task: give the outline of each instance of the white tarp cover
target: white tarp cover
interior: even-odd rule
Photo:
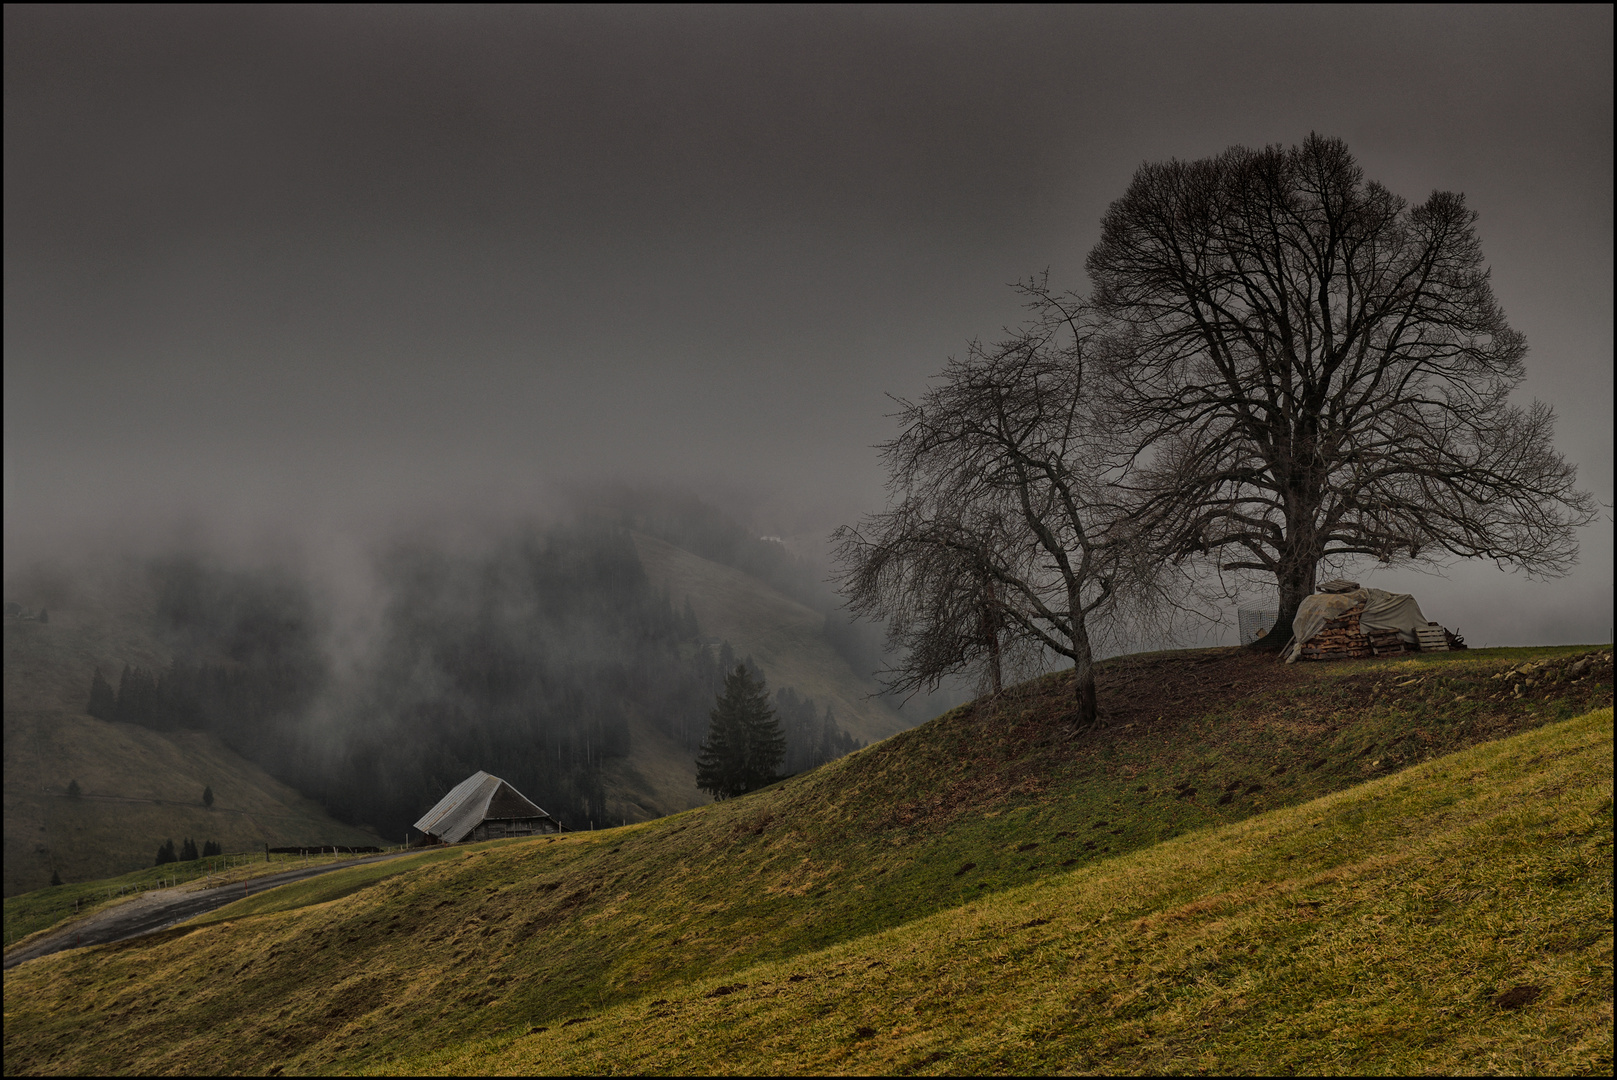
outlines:
[[[1350,592],[1312,595],[1302,601],[1293,624],[1293,639],[1286,653],[1286,663],[1292,663],[1300,656],[1302,645],[1320,631],[1326,622],[1339,617],[1363,603],[1364,607],[1359,619],[1361,631],[1367,632],[1395,630],[1406,643],[1416,644],[1416,630],[1427,626],[1427,621],[1411,594],[1395,594],[1376,589],[1362,588]]]

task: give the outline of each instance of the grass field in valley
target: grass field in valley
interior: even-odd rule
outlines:
[[[248,851],[170,863],[96,881],[68,883],[26,893],[4,899],[4,926],[7,951],[39,932],[49,930],[110,906],[155,890],[184,889],[247,882],[295,868],[346,861],[356,856],[331,852],[295,854]]]
[[[149,867],[164,840],[216,841],[229,851],[304,843],[369,846],[385,843],[370,831],[334,820],[323,808],[231,750],[215,735],[193,731],[157,731],[131,724],[106,722],[84,714],[92,673],[98,668],[115,683],[125,663],[160,670],[171,658],[152,629],[152,596],[128,575],[97,596],[54,611],[48,624],[6,617],[3,624],[4,686],[4,892],[7,898],[45,886],[55,872],[68,883],[84,883]],[[213,807],[203,806],[202,793],[211,786],[216,798]],[[68,795],[74,781],[82,794]]]
[[[334,877],[268,893],[143,942],[30,961],[6,975],[7,1072],[632,1071],[1039,1071],[1043,1069],[1403,1071],[1440,1052],[1472,1069],[1578,1071],[1610,1054],[1610,714],[1563,722],[1611,705],[1609,650],[1495,650],[1289,667],[1235,649],[1121,658],[1101,671],[1109,728],[1080,740],[1066,727],[1068,683],[1061,675],[1011,692],[993,709],[971,705],[767,791],[626,829],[457,850],[436,864],[347,886]],[[1403,1020],[1418,986],[1429,987],[1431,1046],[1415,1046]],[[1541,987],[1529,1009],[1492,1005],[1516,985]],[[1485,1016],[1519,1025],[1461,1037]],[[1581,963],[1593,999],[1566,974]]]

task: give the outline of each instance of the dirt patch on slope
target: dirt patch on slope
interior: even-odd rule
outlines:
[[[1009,690],[995,701],[976,701],[928,724],[926,736],[905,732],[849,763],[850,795],[879,798],[885,789],[915,793],[886,813],[883,828],[936,830],[967,812],[992,812],[995,806],[1035,798],[1052,785],[1099,774],[1149,777],[1155,760],[1167,752],[1182,769],[1182,750],[1194,742],[1203,756],[1226,758],[1239,775],[1221,776],[1206,798],[1222,808],[1249,801],[1278,775],[1307,773],[1318,794],[1422,759],[1612,703],[1611,653],[1599,650],[1541,660],[1525,675],[1508,657],[1458,655],[1416,665],[1374,660],[1286,665],[1274,654],[1226,648],[1123,657],[1097,665],[1099,723],[1089,731],[1077,728],[1071,671],[1059,672]],[[1164,796],[1193,800],[1197,790],[1187,781],[1174,785],[1156,777]],[[903,776],[885,776],[889,761]],[[1146,799],[1150,780],[1135,792]]]

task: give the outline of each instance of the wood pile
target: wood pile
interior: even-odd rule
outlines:
[[[1359,622],[1363,609],[1362,604],[1338,617],[1326,622],[1319,632],[1302,645],[1300,656],[1306,660],[1326,660],[1382,656],[1418,651],[1418,647],[1404,642],[1396,631],[1376,631],[1368,634],[1362,630]]]
[[[1356,657],[1366,657],[1375,655],[1369,640],[1360,628],[1359,621],[1364,605],[1360,604],[1337,618],[1327,621],[1318,633],[1303,644],[1300,656],[1306,660],[1323,660]]]

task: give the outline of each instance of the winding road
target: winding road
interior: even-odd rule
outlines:
[[[402,851],[357,858],[319,866],[299,868],[214,887],[155,890],[95,913],[4,954],[3,968],[7,970],[23,962],[67,949],[119,942],[162,930],[245,897],[277,886],[311,878],[331,871],[403,857],[420,851]]]

